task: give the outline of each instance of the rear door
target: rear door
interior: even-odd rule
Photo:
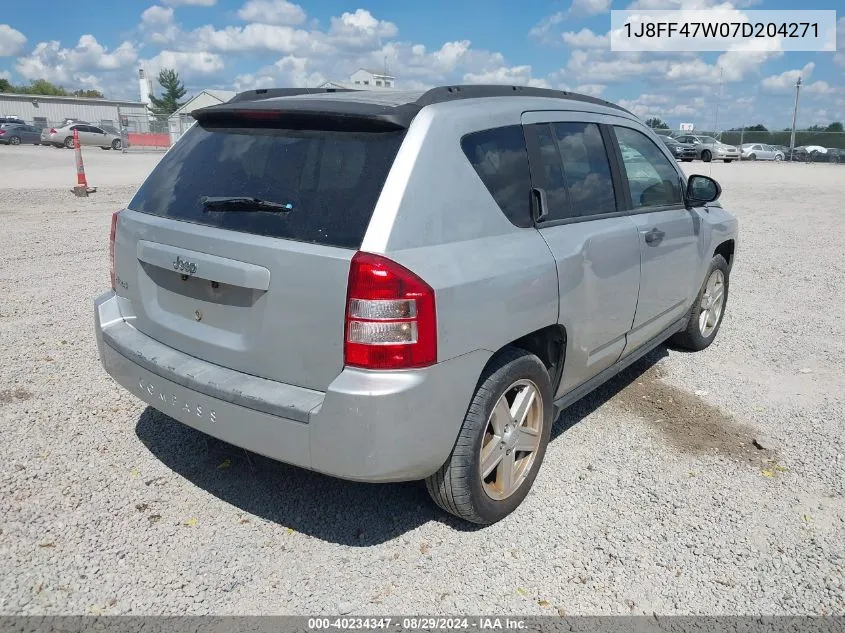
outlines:
[[[690,307],[696,279],[699,273],[698,228],[694,223],[694,214],[686,208],[683,193],[683,178],[675,162],[645,133],[625,124],[616,124],[613,129],[621,160],[625,203],[638,232],[641,257],[641,278],[635,318],[626,349],[626,354],[648,341],[680,319]]]
[[[375,204],[404,134],[398,133],[252,128],[249,123],[222,127],[195,125],[170,149],[120,216],[115,249],[118,292],[131,300],[135,327],[154,339],[200,359],[249,374],[321,391],[342,371],[345,303],[349,263],[364,236]],[[221,198],[254,197],[286,207],[284,212],[261,212],[252,207],[215,208],[202,203],[205,196]]]
[[[639,287],[640,253],[637,231],[630,219],[620,212],[622,200],[611,176],[613,160],[606,146],[606,135],[599,124],[611,118],[588,113],[566,112],[530,112],[522,115],[529,153],[533,184],[544,201],[549,214],[537,226],[556,260],[560,298],[559,321],[567,330],[566,368],[557,396],[565,394],[611,365],[620,357],[634,318]]]

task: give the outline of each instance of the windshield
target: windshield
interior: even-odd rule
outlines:
[[[372,133],[279,129],[209,128],[193,125],[158,164],[128,206],[135,211],[242,232],[357,249],[362,241],[383,185],[403,137],[404,132]],[[286,213],[262,213],[260,209],[240,211],[236,213],[209,213],[201,200],[208,198],[255,198],[284,207]]]

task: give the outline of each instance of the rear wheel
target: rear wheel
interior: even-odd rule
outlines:
[[[729,269],[726,260],[720,255],[716,255],[712,259],[703,285],[689,315],[689,319],[686,329],[672,337],[672,342],[680,347],[694,351],[700,351],[708,347],[716,337],[723,318],[728,296],[729,284]]]
[[[497,522],[515,510],[528,494],[541,465],[547,446],[553,421],[552,389],[549,374],[542,362],[534,355],[519,349],[507,349],[485,371],[470,405],[455,445],[449,458],[437,472],[426,480],[426,486],[432,498],[442,509],[470,522],[487,525]]]
[[[723,163],[729,163],[733,162],[733,159],[724,159]]]
[[[64,147],[66,148],[73,149],[74,147],[74,140],[72,136],[68,136],[64,141]]]
[[[748,159],[753,161],[756,160],[756,155],[754,154],[750,154],[748,158]]]
[[[712,159],[712,153],[708,150],[704,150],[702,153],[702,158],[703,162],[710,162]]]
[[[20,137],[16,136],[11,136],[9,140],[10,144],[13,145],[20,145],[21,141]]]

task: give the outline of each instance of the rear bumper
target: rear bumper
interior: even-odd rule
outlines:
[[[155,341],[134,328],[126,310],[121,311],[123,299],[110,292],[95,301],[95,329],[101,361],[107,372],[121,385],[146,403],[187,425],[232,444],[284,462],[350,480],[378,482],[422,479],[436,471],[449,456],[482,369],[491,355],[480,350],[421,370],[397,372],[372,372],[347,368],[322,392],[284,384],[237,372],[197,359]]]

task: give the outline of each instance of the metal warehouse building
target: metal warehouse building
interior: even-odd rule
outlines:
[[[57,126],[67,119],[77,119],[115,131],[119,130],[119,123],[122,119],[128,131],[141,132],[149,132],[149,115],[145,104],[139,102],[65,96],[55,96],[0,93],[0,116],[16,116],[33,125],[41,128]]]

